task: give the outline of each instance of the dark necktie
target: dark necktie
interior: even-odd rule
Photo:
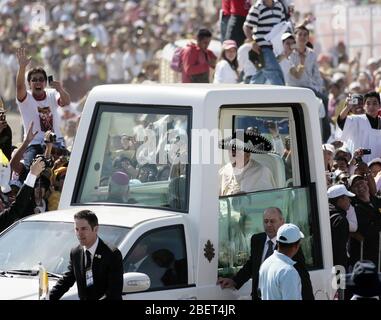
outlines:
[[[268,248],[265,255],[264,260],[265,260],[270,256],[272,255],[274,250],[273,247],[273,242],[270,240],[267,241]]]
[[[89,250],[84,251],[86,252],[86,259],[85,270],[89,269],[91,265],[91,254]]]

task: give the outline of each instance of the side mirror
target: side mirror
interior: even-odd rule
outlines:
[[[150,277],[143,273],[133,272],[127,272],[129,273],[124,273],[123,278],[123,293],[128,293],[144,291],[150,288]]]

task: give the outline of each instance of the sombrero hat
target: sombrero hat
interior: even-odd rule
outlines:
[[[219,148],[223,149],[238,150],[242,150],[249,153],[268,153],[273,151],[273,146],[271,142],[265,137],[259,134],[252,132],[248,131],[244,132],[235,131],[232,136],[221,140],[219,143]]]

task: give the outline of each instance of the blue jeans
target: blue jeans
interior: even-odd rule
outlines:
[[[45,150],[45,145],[43,144],[32,144],[34,145],[29,145],[23,155],[24,163],[25,167],[29,169],[32,163],[36,156],[40,154],[44,154]],[[60,149],[64,149],[65,145],[64,138],[58,138],[56,142],[52,145],[56,148]]]
[[[285,85],[285,83],[282,71],[272,49],[270,48],[261,48],[264,58],[265,66],[261,69],[257,70],[257,73],[251,78],[250,83],[253,84],[261,84],[268,83],[274,85]]]

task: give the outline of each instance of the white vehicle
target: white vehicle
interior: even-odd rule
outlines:
[[[251,286],[250,281],[239,290],[221,289],[216,283],[218,276],[230,276],[238,271],[250,255],[250,235],[262,231],[262,214],[265,208],[275,206],[281,208],[288,222],[296,223],[305,235],[302,246],[311,278],[316,299],[332,299],[334,294],[332,286],[332,254],[330,228],[317,103],[314,94],[307,89],[259,85],[112,85],[95,87],[90,93],[87,99],[74,145],[58,211],[35,215],[18,222],[0,234],[0,299],[34,299],[37,295],[36,274],[30,271],[40,262],[53,274],[62,274],[67,266],[70,248],[77,244],[73,228],[73,214],[82,209],[91,209],[97,214],[100,224],[100,237],[118,246],[124,258],[126,278],[141,280],[139,288],[130,288],[127,280],[125,299],[236,299],[250,296]],[[276,189],[219,197],[220,184],[219,171],[228,158],[227,151],[218,148],[216,141],[232,134],[233,130],[256,128],[277,146],[272,154],[252,154],[255,159],[271,169],[276,183]],[[159,164],[142,167],[136,177],[136,163],[124,168],[130,176],[128,195],[119,198],[111,197],[109,183],[117,162],[122,156],[133,160],[134,156],[140,160],[150,160]],[[149,269],[131,274],[130,264],[134,251],[142,245],[157,264]],[[187,160],[187,164],[166,162],[168,155]],[[63,298],[70,299],[77,298],[75,285]],[[168,265],[176,274],[176,281],[168,281]],[[282,144],[290,151],[286,161],[282,160]],[[270,134],[269,123],[277,123],[277,134]],[[150,288],[144,291],[147,280],[141,272],[150,278]],[[52,274],[50,286],[55,282]]]

